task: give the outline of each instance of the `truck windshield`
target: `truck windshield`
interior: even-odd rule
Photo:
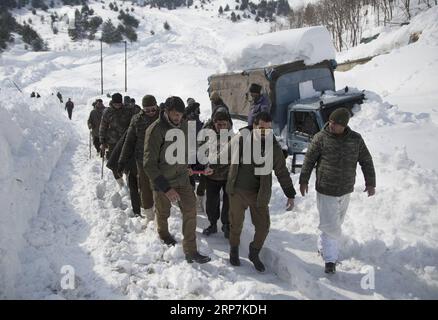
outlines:
[[[273,114],[274,122],[278,128],[273,128],[281,132],[287,121],[287,108],[289,104],[300,99],[299,84],[308,81],[312,81],[313,87],[315,91],[335,90],[335,85],[329,68],[311,68],[313,69],[308,69],[296,71],[281,75],[276,82],[275,89],[275,110]]]
[[[289,125],[289,129],[291,133],[306,134],[304,135],[312,136],[316,134],[319,130],[318,124],[316,120],[315,116],[313,112],[301,111],[292,112],[291,122]]]

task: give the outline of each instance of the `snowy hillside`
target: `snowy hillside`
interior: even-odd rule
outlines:
[[[434,7],[412,19],[411,25],[393,30],[380,40],[344,53],[341,57],[361,57],[373,53],[389,52],[349,71],[335,74],[338,89],[347,85],[366,91],[366,100],[351,121],[352,129],[361,133],[373,156],[377,177],[376,195],[369,199],[363,191],[364,183],[360,169],[343,230],[341,264],[336,275],[328,277],[323,272],[321,259],[316,252],[317,227],[318,223],[313,175],[307,197],[297,196],[294,211],[285,211],[286,200],[277,181],[274,181],[271,203],[271,229],[261,255],[268,271],[259,275],[246,257],[254,229],[247,214],[241,241],[242,267],[232,267],[228,260],[229,246],[221,232],[206,239],[201,232],[209,223],[204,213],[198,216],[197,240],[200,251],[211,256],[213,261],[204,265],[190,265],[183,260],[180,212],[174,207],[169,222],[170,233],[175,234],[179,245],[169,248],[159,240],[154,222],[146,226],[143,220],[129,217],[131,211],[129,198],[125,193],[119,197],[112,173],[105,169],[104,180],[100,179],[100,158],[93,153],[89,160],[87,119],[94,99],[100,96],[100,42],[88,40],[71,45],[64,30],[54,37],[37,18],[33,25],[49,42],[50,52],[27,52],[19,42],[0,55],[0,241],[0,298],[72,299],[412,299],[438,298],[438,163],[435,159],[438,155],[438,91],[435,87],[438,82],[438,7]],[[140,21],[137,42],[128,45],[128,94],[139,102],[145,94],[154,94],[160,103],[171,95],[194,98],[201,103],[202,119],[210,116],[207,76],[227,69],[227,45],[234,40],[265,34],[270,30],[269,24],[247,20],[235,23],[217,16],[218,1],[210,11],[184,8],[172,11],[136,7],[133,13]],[[124,92],[124,45],[103,45],[104,93]],[[66,265],[75,268],[75,290],[62,289],[61,284]],[[64,107],[53,94],[58,91],[75,102],[72,122],[68,120]],[[90,7],[105,20],[117,14],[103,9],[100,1],[91,2]],[[361,282],[371,269],[375,274],[375,286],[371,289],[361,288]],[[414,31],[423,33],[416,43],[399,42]],[[23,9],[15,14],[25,20],[30,13]],[[31,91],[40,92],[42,99],[29,98]],[[72,14],[75,8],[65,7],[61,11]],[[298,174],[291,176],[298,191]],[[162,27],[166,20],[171,27],[169,32]],[[13,81],[22,89],[22,94],[15,88]],[[103,99],[106,106],[109,100],[104,94]]]

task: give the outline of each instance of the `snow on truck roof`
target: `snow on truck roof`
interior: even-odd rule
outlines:
[[[232,42],[226,47],[224,61],[228,72],[255,68],[259,68],[302,60],[307,65],[311,65],[326,60],[335,59],[335,49],[328,30],[322,26],[304,28],[287,30],[255,36],[240,38],[238,41]]]

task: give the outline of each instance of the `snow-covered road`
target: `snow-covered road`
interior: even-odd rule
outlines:
[[[100,159],[92,150],[92,159],[88,159],[88,131],[85,125],[89,109],[84,105],[79,105],[74,112],[72,123],[74,133],[50,178],[43,193],[38,214],[32,219],[30,229],[25,235],[27,245],[20,255],[23,271],[18,275],[17,296],[23,298],[82,298],[185,299],[189,298],[204,299],[280,299],[303,298],[290,284],[284,282],[271,271],[262,275],[257,273],[249,261],[244,258],[242,268],[233,268],[228,263],[228,243],[221,233],[207,239],[200,233],[207,223],[205,215],[198,217],[198,241],[200,249],[213,257],[213,261],[205,265],[190,265],[184,261],[181,244],[181,224],[179,211],[174,209],[170,222],[171,231],[180,242],[175,248],[167,248],[158,238],[153,221],[147,227],[142,219],[128,217],[131,212],[129,198],[125,195],[119,200],[114,178],[105,167],[104,181],[100,180]],[[63,289],[61,285],[67,273],[65,266],[72,266],[76,277],[75,290]]]

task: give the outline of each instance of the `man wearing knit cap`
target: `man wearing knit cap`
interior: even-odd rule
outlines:
[[[185,110],[184,118],[188,121],[195,121],[196,127],[196,137],[204,125],[204,124],[200,119],[200,103],[196,102],[194,98],[187,98],[187,106]],[[201,175],[194,174],[190,176],[190,182],[194,189],[196,187],[197,209],[202,212],[205,212],[204,203],[205,191],[206,187],[205,182],[205,176]],[[192,170],[197,171],[201,171],[205,168],[197,160],[196,163],[190,166]],[[196,186],[196,181],[199,181],[197,188]]]
[[[158,117],[158,108],[156,98],[152,95],[145,95],[142,100],[143,109],[138,113],[133,116],[124,142],[119,160],[119,168],[127,167],[127,165],[133,157],[136,160],[128,175],[128,179],[130,182],[130,188],[135,188],[140,189],[140,202],[134,210],[134,214],[138,216],[140,215],[140,210],[142,216],[146,217],[147,223],[154,220],[155,215],[153,209],[154,202],[152,190],[149,179],[146,174],[143,167],[144,143],[146,130]]]
[[[166,134],[172,129],[171,135],[175,134],[185,138],[183,142],[187,147],[188,126],[187,121],[183,119],[185,109],[184,102],[178,97],[174,96],[168,98],[165,103],[165,108],[160,114],[159,118],[148,127],[145,136],[144,156],[143,167],[150,180],[153,185],[153,193],[156,211],[156,216],[157,230],[161,239],[166,245],[173,246],[176,244],[175,238],[170,234],[168,226],[168,220],[172,203],[179,205],[182,215],[183,249],[187,262],[205,263],[210,261],[209,257],[200,254],[197,249],[196,236],[196,198],[189,180],[189,171],[185,152],[182,163],[179,161],[174,162],[170,157],[176,153],[176,157],[180,156],[179,149],[175,149],[175,143],[182,143],[177,140],[176,142],[166,138]],[[168,152],[168,148],[173,151]]]
[[[372,158],[360,134],[352,130],[348,126],[350,111],[345,108],[339,108],[331,113],[328,122],[321,131],[314,136],[306,154],[299,180],[300,186],[300,191],[303,196],[308,192],[308,183],[313,169],[316,163],[316,189],[317,205],[320,219],[319,228],[321,232],[318,241],[318,248],[325,262],[325,273],[335,273],[339,255],[338,242],[342,232],[341,228],[349,203],[351,193],[354,189],[357,162],[361,167],[365,181],[365,191],[369,197],[375,195],[376,177]]]
[[[270,111],[270,102],[267,96],[261,94],[262,87],[258,84],[254,83],[252,83],[249,88],[249,92],[251,96],[252,100],[252,105],[250,106],[250,110],[248,116],[248,126],[252,126],[256,115],[262,112],[266,112],[269,113]]]
[[[215,91],[212,91],[210,98],[212,110],[212,114],[214,114],[217,107],[221,106],[226,107],[229,113],[229,108],[224,102],[220,96],[219,92]]]
[[[119,93],[113,94],[108,108],[105,109],[103,113],[99,129],[99,136],[102,154],[107,150],[107,159],[109,159],[113,150],[117,143],[124,134],[128,128],[132,117],[134,113],[133,109],[129,109],[124,106],[122,102],[123,96]],[[114,176],[121,189],[125,186],[122,174],[116,170],[113,170]]]
[[[95,147],[98,154],[100,153],[100,152],[99,129],[102,116],[104,109],[105,111],[105,107],[103,104],[103,100],[101,99],[97,99],[93,104],[94,109],[90,112],[89,117],[87,122],[89,129],[90,129],[93,140],[93,144]]]

